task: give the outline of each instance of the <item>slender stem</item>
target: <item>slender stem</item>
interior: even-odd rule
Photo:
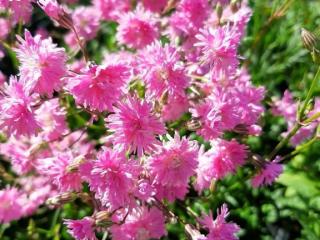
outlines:
[[[269,160],[272,160],[276,155],[290,140],[298,131],[302,126],[301,124],[297,123],[296,123],[292,129],[286,137],[282,139],[270,154],[268,157]]]
[[[72,27],[72,31],[73,31],[76,37],[78,43],[83,54],[83,56],[86,62],[88,62],[89,58],[88,60],[88,55],[84,45],[83,45],[78,33],[76,29],[74,28],[76,27]]]
[[[320,116],[320,112],[318,112],[316,113],[302,122],[303,125],[308,124],[314,121],[315,120],[317,120]]]
[[[298,120],[301,121],[302,121],[305,113],[305,111],[312,96],[317,84],[317,81],[320,75],[320,66],[319,66],[316,74],[312,81],[311,85],[307,94],[307,96],[303,104],[298,113]]]
[[[318,139],[316,136],[314,137],[310,140],[302,145],[296,148],[295,150],[288,154],[282,157],[280,161],[281,161],[281,162],[285,160],[293,157],[300,153],[301,151],[307,148],[312,145],[312,144],[318,140]]]

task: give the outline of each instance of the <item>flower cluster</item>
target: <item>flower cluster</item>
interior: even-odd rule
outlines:
[[[0,18],[1,33],[0,40],[5,40],[15,24],[29,21],[33,6],[38,5],[58,26],[69,30],[64,37],[55,40],[64,41],[66,48],[59,47],[50,36],[50,32],[39,29],[32,33],[25,29],[24,37],[18,36],[14,51],[20,64],[18,76],[11,76],[6,84],[0,76],[0,129],[7,141],[0,144],[0,151],[6,161],[10,162],[19,184],[0,189],[0,223],[7,223],[32,214],[38,207],[46,202],[56,207],[79,198],[91,207],[93,213],[81,219],[66,219],[65,224],[73,237],[79,240],[97,239],[96,232],[109,232],[114,240],[136,240],[159,239],[167,234],[166,224],[174,219],[182,220],[168,209],[167,203],[186,202],[191,194],[201,198],[204,193],[211,190],[212,184],[236,172],[240,168],[253,163],[256,168],[256,174],[252,180],[252,186],[270,185],[283,172],[279,159],[269,161],[262,159],[257,162],[251,161],[252,156],[245,140],[248,136],[257,136],[263,133],[258,121],[265,109],[262,103],[266,89],[252,84],[247,69],[242,65],[238,50],[251,14],[246,0],[231,9],[230,1],[186,0],[177,1],[161,0],[141,0],[134,6],[130,0],[93,0],[92,5],[70,8],[55,1],[14,1],[0,1],[0,10],[8,13],[6,18]],[[227,206],[223,205],[216,218],[210,214],[197,219],[197,227],[185,227],[198,239],[237,240],[238,224],[226,222],[226,218],[229,214]],[[106,22],[116,22],[117,27],[114,39],[116,52],[101,52],[102,59],[90,59],[90,51],[86,51],[86,43],[104,34]],[[294,126],[298,108],[290,93],[286,92],[283,99],[276,102],[272,113],[286,117],[289,130]],[[310,124],[290,140],[296,145],[313,133],[315,124]],[[224,10],[219,12],[212,11],[217,5]],[[76,3],[69,0],[63,4]],[[207,234],[199,233],[202,228]],[[82,54],[85,60],[78,60]]]

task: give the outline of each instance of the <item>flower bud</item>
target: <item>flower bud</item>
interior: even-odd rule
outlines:
[[[187,122],[186,126],[188,130],[193,131],[195,131],[201,128],[201,122],[197,119],[192,119],[188,122]]]
[[[251,158],[251,160],[254,166],[258,168],[263,168],[265,164],[265,160],[259,155],[257,154],[253,154]]]
[[[313,33],[303,28],[301,30],[301,36],[302,42],[305,48],[309,50],[313,59],[314,62],[320,64],[320,39]]]
[[[237,12],[239,9],[239,0],[232,0],[230,4],[230,8],[233,13]]]
[[[79,168],[79,166],[85,162],[85,160],[83,156],[81,155],[77,157],[76,157],[72,163],[67,167],[67,171],[71,173],[72,172],[77,172]]]
[[[217,16],[219,20],[219,23],[221,19],[223,14],[223,8],[221,4],[221,3],[218,2],[216,6],[216,10],[215,8]]]
[[[111,218],[110,218],[111,216],[109,212],[107,211],[101,211],[96,213],[94,219],[95,217],[95,222],[96,226],[105,227],[109,227],[113,224]]]
[[[47,205],[54,205],[52,206],[62,205],[67,203],[72,202],[77,198],[77,194],[73,192],[65,192],[67,193],[63,193],[48,199],[46,202]]]

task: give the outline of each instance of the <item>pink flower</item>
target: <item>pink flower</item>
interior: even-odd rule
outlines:
[[[89,178],[89,183],[90,189],[96,193],[96,197],[101,200],[102,204],[111,209],[111,211],[121,207],[127,206],[132,204],[134,200],[134,194],[141,169],[137,162],[125,159],[125,153],[118,150],[112,150],[107,148],[103,148],[103,150],[98,154],[98,158],[93,163],[91,172],[91,176]]]
[[[148,169],[154,181],[154,182],[158,184],[158,188],[165,187],[169,188],[172,186],[177,188],[179,187],[184,188],[188,186],[189,179],[195,172],[197,165],[198,152],[198,148],[196,142],[192,142],[185,138],[180,139],[179,134],[176,132],[174,138],[171,138],[168,134],[169,141],[164,143],[162,147],[154,154],[147,160]]]
[[[174,121],[178,119],[186,112],[188,112],[189,106],[189,102],[187,98],[186,94],[181,95],[177,94],[169,96],[167,104],[164,105],[162,111],[161,115],[163,120],[166,121]]]
[[[234,240],[238,239],[235,235],[240,229],[238,225],[232,222],[228,223],[225,219],[227,218],[229,214],[228,209],[226,204],[223,204],[220,211],[220,213],[218,209],[216,219],[213,219],[212,213],[211,211],[209,215],[202,216],[204,217],[198,221],[205,227],[205,229],[209,230],[209,234],[208,234],[206,239],[209,240]]]
[[[81,177],[78,171],[72,171],[69,167],[77,160],[71,152],[67,152],[61,153],[57,152],[59,153],[55,153],[55,156],[48,158],[40,159],[35,167],[37,168],[40,173],[50,178],[54,184],[58,186],[58,188],[61,192],[70,191],[75,190],[73,191],[78,191],[82,189]]]
[[[200,153],[199,158],[199,163],[197,171],[197,181],[196,186],[197,190],[201,191],[206,188],[208,188],[213,180],[223,179],[228,173],[232,173],[236,171],[237,167],[243,165],[247,156],[247,146],[240,144],[235,140],[228,141],[220,139],[218,139],[211,143],[212,147],[209,151],[204,153]]]
[[[119,19],[119,17],[130,10],[131,10],[131,1],[129,0],[120,0],[122,1],[114,0],[93,0],[93,3],[95,7],[102,16],[103,19],[109,21],[111,20],[114,21]]]
[[[7,19],[1,18],[0,19],[0,28],[1,30],[0,35],[0,39],[3,40],[7,37],[10,32],[10,23]]]
[[[207,140],[213,139],[219,137],[225,130],[229,130],[233,129],[236,125],[240,123],[239,115],[237,111],[239,100],[235,98],[231,92],[225,91],[225,89],[220,90],[215,90],[210,96],[206,98],[206,101],[194,106],[191,110],[192,116],[200,121],[202,127],[196,132]]]
[[[117,107],[114,109],[115,113],[110,115],[106,120],[108,124],[107,125],[111,131],[114,131],[113,138],[113,142],[117,145],[126,150],[137,152],[140,157],[145,151],[150,151],[154,149],[156,144],[160,142],[156,138],[157,135],[165,133],[165,129],[163,124],[151,113],[151,107],[149,103],[145,101],[141,101],[136,98],[128,97],[122,102],[118,103]]]
[[[208,64],[211,68],[212,78],[214,78],[223,72],[227,76],[234,75],[239,62],[237,56],[237,49],[240,39],[238,33],[228,25],[216,28],[205,28],[200,30],[200,34],[196,35],[196,38],[200,41],[194,45],[198,47],[202,50],[202,55],[199,60],[204,64]]]
[[[157,21],[154,17],[151,12],[142,10],[139,5],[134,12],[129,12],[121,15],[119,22],[118,31],[116,35],[117,40],[121,44],[125,44],[131,48],[135,48],[139,49],[151,44],[154,40],[158,38],[159,32],[157,25]]]
[[[296,118],[297,104],[296,102],[295,104],[292,94],[287,90],[286,90],[281,100],[275,100],[273,105],[272,112],[274,115],[279,116],[283,116],[287,121],[294,122]]]
[[[257,175],[253,177],[252,182],[252,186],[256,188],[261,186],[264,185],[271,185],[275,180],[283,171],[283,167],[282,165],[278,163],[280,159],[280,158],[278,155],[273,161],[269,162],[266,163],[261,170]]]
[[[63,48],[57,48],[55,43],[54,45],[51,38],[41,40],[41,36],[39,35],[32,37],[29,31],[25,30],[25,41],[20,36],[18,39],[20,43],[17,49],[15,49],[17,56],[21,63],[20,70],[21,80],[24,84],[29,92],[33,92],[41,94],[46,94],[50,96],[52,95],[54,90],[59,90],[62,84],[61,79],[66,73],[65,64],[67,57]]]
[[[49,17],[55,20],[58,20],[63,14],[63,9],[56,0],[37,0],[38,5],[42,8]]]
[[[174,35],[179,36],[191,35],[197,33],[198,29],[202,27],[204,22],[207,18],[210,12],[210,8],[208,0],[181,0],[178,5],[176,12],[171,16],[169,21]]]
[[[35,118],[34,113],[30,105],[32,100],[31,98],[27,96],[24,86],[14,77],[10,77],[10,85],[6,84],[5,88],[6,96],[0,99],[0,128],[8,134],[18,137],[22,135],[29,136],[33,135],[37,133],[39,129],[39,124]]]
[[[117,102],[122,94],[121,88],[128,79],[130,75],[126,66],[122,64],[111,64],[104,66],[92,66],[84,70],[81,74],[77,75],[67,78],[68,83],[67,87],[72,95],[74,96],[77,103],[82,104],[86,107],[88,107],[92,110],[97,110],[101,112],[106,110],[113,111],[113,104]]]
[[[99,27],[99,23],[100,17],[97,13],[95,8],[91,7],[80,7],[76,8],[72,15],[72,17],[74,24],[75,28],[77,31],[80,37],[82,37],[87,40],[89,40],[93,39],[96,35],[98,31]]]
[[[5,0],[0,2],[0,9],[3,8],[7,10],[9,10],[10,16],[14,24],[19,23],[17,22],[22,21],[24,23],[30,22],[29,21],[31,16],[32,10],[32,4],[31,6],[32,0]]]
[[[85,217],[85,218],[78,220],[72,220],[68,219],[64,221],[68,228],[68,232],[77,240],[97,240],[94,230],[94,220],[90,217]]]
[[[24,212],[22,211],[23,209],[23,202],[21,198],[21,194],[17,188],[5,188],[7,189],[0,190],[0,223],[9,223],[10,221],[17,220],[23,216]]]
[[[140,206],[142,207],[137,207],[133,209],[131,213],[127,217],[125,223],[121,225],[112,225],[111,230],[112,236],[114,240],[131,240],[135,239],[140,240],[156,239],[160,239],[162,236],[166,235],[165,224],[165,219],[161,211],[157,207],[152,207],[149,209],[145,206]]]
[[[185,90],[190,82],[185,73],[185,69],[180,63],[179,65],[180,56],[177,50],[173,47],[169,45],[162,47],[160,42],[156,42],[144,49],[139,56],[139,65],[140,71],[142,75],[142,79],[147,83],[147,93],[159,99],[165,91],[170,95],[178,94],[183,95]]]
[[[60,106],[59,101],[57,98],[56,99],[52,99],[43,103],[40,107],[36,112],[37,116],[37,119],[41,125],[43,131],[41,134],[44,139],[48,141],[55,140],[57,139],[68,132],[67,130],[68,130],[65,118],[66,118],[66,112],[64,108]]]
[[[169,0],[142,0],[143,5],[145,9],[150,10],[150,11],[159,13],[163,11],[167,5],[168,1]]]

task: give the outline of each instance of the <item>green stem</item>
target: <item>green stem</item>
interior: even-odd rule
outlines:
[[[320,66],[319,66],[316,74],[312,81],[311,85],[307,94],[307,96],[303,104],[303,105],[300,109],[298,113],[298,120],[301,121],[302,121],[304,117],[305,111],[312,96],[317,84],[317,81],[320,75]]]
[[[281,158],[281,162],[287,159],[291,158],[295,156],[305,149],[312,145],[312,144],[318,140],[318,138],[317,137],[313,137],[312,139],[300,146],[295,149],[295,150]]]
[[[290,140],[298,131],[302,126],[302,125],[298,123],[297,122],[287,136],[278,143],[278,144],[270,154],[268,157],[269,160],[272,160],[276,155]]]

